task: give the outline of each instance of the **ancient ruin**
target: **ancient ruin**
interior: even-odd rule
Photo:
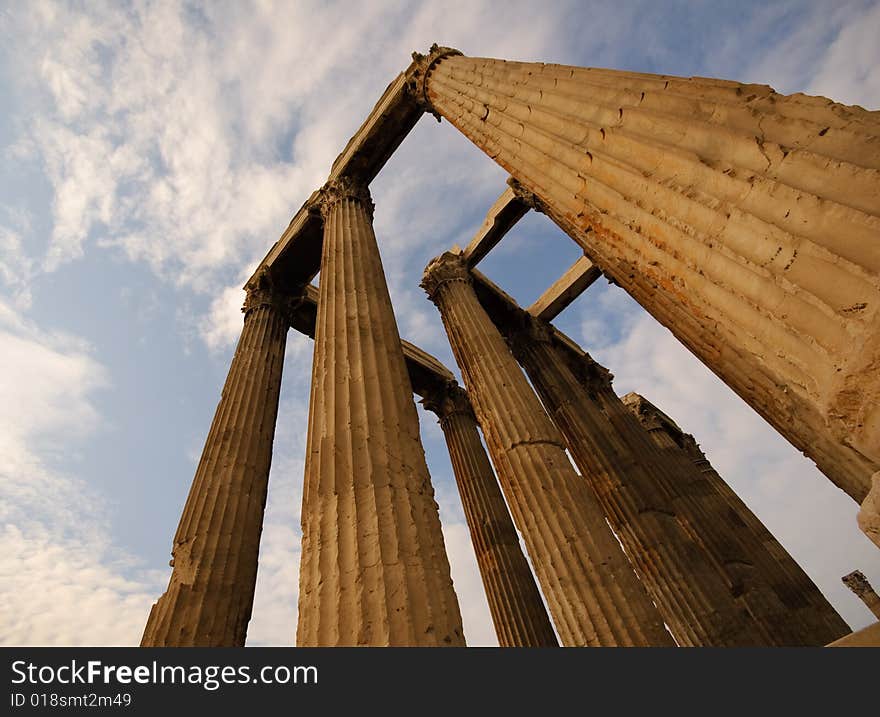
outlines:
[[[860,506],[859,525],[880,547],[880,114],[805,95],[783,96],[763,85],[466,57],[456,50],[434,46],[396,77],[334,163],[326,183],[309,197],[247,283],[242,333],[173,543],[171,583],[150,611],[143,646],[243,646],[252,608],[287,329],[315,338],[303,498],[298,645],[463,646],[465,637],[419,431],[415,393],[442,427],[499,643],[504,646],[686,646],[880,644],[876,625],[853,634],[800,566],[713,468],[693,437],[640,394],[616,395],[611,374],[551,322],[601,275],[620,286]],[[464,385],[440,362],[399,336],[373,227],[369,184],[425,112],[447,121],[509,173],[511,179],[469,245],[432,259],[419,281],[442,318]],[[529,210],[542,212],[578,244],[584,255],[531,306],[523,308],[475,267]],[[879,617],[878,598],[859,572],[843,578]]]

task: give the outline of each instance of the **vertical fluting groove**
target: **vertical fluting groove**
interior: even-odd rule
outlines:
[[[480,440],[476,420],[465,392],[455,383],[437,387],[434,393],[424,399],[425,406],[438,415],[445,438],[486,595],[499,643],[503,647],[545,647],[559,644],[528,563],[520,547],[518,536],[488,458]]]
[[[567,645],[669,645],[674,644],[653,604],[607,524],[595,497],[571,466],[560,437],[493,324],[478,302],[462,258],[448,253],[428,264],[422,284],[440,311],[455,356],[463,376],[515,522],[523,536],[562,642]]]
[[[346,179],[328,184],[324,191],[325,234],[322,259],[302,522],[303,548],[297,640],[298,645],[464,645],[458,602],[453,589],[440,524],[418,431],[418,418],[371,221],[372,205],[365,187]]]
[[[244,326],[174,539],[172,570],[169,586],[151,610],[141,644],[145,646],[243,646],[253,602],[259,551],[288,323],[283,304],[285,299],[265,285],[249,289]]]
[[[767,87],[446,55],[432,65],[425,80],[427,103],[539,197],[548,214],[584,248],[592,260],[639,302],[841,488],[862,502],[880,462],[880,252],[877,190],[880,165],[880,114],[815,98],[779,96]]]
[[[581,473],[592,487],[642,579],[678,644],[692,646],[728,646],[765,644],[757,627],[742,611],[727,587],[726,576],[718,571],[701,548],[677,521],[671,501],[654,479],[649,466],[642,465],[625,444],[551,344],[549,326],[536,322],[522,327],[507,327],[507,336],[546,408],[560,430]]]
[[[650,466],[656,481],[671,498],[673,509],[682,526],[705,551],[720,573],[726,576],[729,587],[744,611],[748,613],[762,635],[761,644],[776,645],[793,645],[808,644],[796,616],[790,614],[764,576],[754,569],[753,554],[758,547],[739,534],[727,521],[725,504],[709,495],[700,495],[691,478],[695,470],[692,462],[660,451],[639,423],[615,394],[608,378],[598,378],[594,375],[585,379],[590,384],[587,389],[594,393],[607,418],[643,463]]]
[[[666,453],[680,455],[691,461],[695,469],[690,475],[689,491],[695,501],[710,502],[704,513],[714,515],[739,536],[762,579],[772,588],[790,614],[791,629],[798,644],[809,645],[825,645],[849,632],[849,628],[809,577],[766,527],[712,467],[692,436],[685,434],[652,404],[641,396],[633,393],[624,397],[623,403],[633,416],[637,418],[657,448]]]

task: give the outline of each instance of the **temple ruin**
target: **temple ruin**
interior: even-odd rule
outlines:
[[[711,465],[692,436],[640,394],[616,395],[611,374],[551,322],[601,275],[621,287],[860,506],[859,526],[880,544],[880,114],[805,95],[784,96],[763,85],[469,57],[435,45],[396,77],[332,166],[327,182],[308,198],[247,283],[242,332],[174,540],[171,582],[150,611],[143,646],[242,646],[251,614],[287,331],[291,327],[315,339],[303,495],[298,645],[464,646],[464,633],[421,439],[414,394],[439,417],[498,639],[501,646],[703,646],[880,644],[879,624],[853,634],[809,577]],[[419,281],[442,318],[464,385],[444,365],[399,336],[372,222],[371,181],[425,112],[449,122],[511,176],[467,248],[452,248],[430,262]],[[531,306],[523,308],[475,267],[528,211],[541,212],[577,243],[584,255]],[[877,597],[862,576],[846,579],[879,616]]]

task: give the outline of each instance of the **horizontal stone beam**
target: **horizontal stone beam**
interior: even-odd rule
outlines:
[[[356,176],[368,184],[376,176],[422,115],[423,109],[410,87],[420,65],[415,61],[390,84],[366,119],[333,163],[328,179],[332,180],[345,176]],[[288,227],[263,260],[248,283],[254,282],[261,271],[269,268],[277,285],[291,287],[308,284],[319,273],[322,241],[322,220],[316,209],[317,190],[295,214]]]
[[[419,396],[424,397],[429,393],[448,381],[454,380],[454,375],[436,358],[409,342],[401,340],[404,355],[413,390]],[[312,285],[307,285],[304,291],[304,299],[293,313],[291,327],[296,330],[314,339],[317,314],[318,288]]]
[[[469,267],[473,267],[487,255],[513,226],[526,214],[530,207],[519,198],[512,187],[508,187],[495,202],[488,212],[482,225],[464,251],[462,255]]]
[[[505,333],[505,328],[518,323],[528,312],[524,309],[509,295],[477,269],[471,269],[471,274],[478,299],[495,324]],[[563,350],[567,360],[576,365],[587,359],[587,355],[577,343],[557,328],[551,325],[555,342]]]
[[[550,322],[557,316],[585,290],[601,276],[601,272],[588,257],[582,256],[527,309],[528,313],[536,317]]]

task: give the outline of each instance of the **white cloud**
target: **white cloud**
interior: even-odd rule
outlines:
[[[236,342],[240,334],[243,322],[241,309],[245,296],[240,283],[222,290],[211,303],[207,320],[201,323],[201,335],[206,345],[213,350],[223,349]]]
[[[331,162],[389,81],[408,62],[409,52],[439,41],[474,55],[563,61],[587,52],[619,65],[634,26],[657,58],[670,53],[636,5],[595,4],[589,20],[604,32],[571,36],[576,4],[561,3],[535,14],[531,3],[475,2],[408,4],[376,1],[364,10],[343,2],[184,4],[162,0],[83,6],[37,0],[4,12],[10,76],[18,77],[21,106],[12,108],[23,129],[6,154],[10,161],[41,163],[51,187],[52,230],[46,249],[21,222],[0,230],[0,276],[26,308],[30,278],[38,271],[53,271],[102,247],[149,266],[159,278],[208,298],[207,316],[187,316],[180,324],[218,352],[234,343],[241,329],[242,269],[259,260],[309,193],[323,182]],[[29,596],[49,585],[53,600],[43,621],[18,597],[0,623],[16,625],[0,635],[4,641],[137,641],[148,608],[165,586],[118,556],[96,518],[102,509],[100,498],[49,462],[54,453],[66,452],[101,421],[89,397],[107,378],[82,344],[30,328],[7,306],[0,305],[6,328],[0,354],[13,381],[0,387],[22,414],[9,422],[0,455],[16,480],[3,482],[14,494],[15,519],[8,519],[2,573],[14,577],[15,595]],[[818,579],[828,594],[852,602],[832,585],[845,561],[871,574],[870,559],[846,514],[853,506],[823,509],[829,485],[661,331],[613,292],[601,295],[604,319],[585,324],[585,340],[618,376],[617,386],[640,389],[696,434],[714,461]],[[428,121],[419,125],[374,184],[377,233],[402,334],[448,360],[449,353],[435,312],[415,285],[426,260],[454,242],[465,244],[472,229],[464,218],[489,206],[503,187],[504,173],[447,125]],[[721,54],[728,58],[756,57],[746,76],[793,92],[803,88],[867,106],[878,106],[877,5],[847,2],[829,12],[823,4],[771,6],[755,22],[793,12],[789,39],[756,50],[746,37],[729,36]],[[311,342],[291,335],[283,414],[293,433],[279,427],[250,644],[290,644],[295,629],[299,494]],[[450,559],[470,644],[491,643],[488,613],[462,517],[440,490]],[[98,610],[115,616],[116,628],[90,626]],[[57,575],[55,563],[82,570],[83,581]],[[58,491],[73,508],[60,512],[46,491]],[[449,475],[434,478],[438,488],[452,485]],[[26,570],[14,572],[16,549]],[[45,515],[55,509],[61,530]],[[293,372],[300,384],[290,393]]]
[[[755,15],[751,25],[757,37],[772,21],[784,28],[784,34],[770,46],[762,49],[740,79],[773,85],[781,93],[803,92],[825,96],[845,104],[857,104],[869,109],[880,109],[880,45],[874,40],[880,33],[880,6],[873,2],[862,0],[851,0],[833,3],[816,3],[811,5],[795,2],[769,4]],[[725,56],[732,57],[742,53],[742,37],[730,37],[724,49]]]
[[[0,403],[5,409],[0,415],[0,581],[4,587],[4,598],[0,603],[0,645],[137,644],[158,585],[157,572],[147,571],[123,551],[117,550],[104,526],[108,521],[108,508],[86,483],[74,478],[66,471],[75,460],[75,444],[98,427],[100,418],[91,401],[92,393],[107,385],[106,370],[89,356],[86,345],[72,337],[47,333],[22,320],[10,306],[0,303]]]
[[[24,309],[31,304],[31,292],[29,286],[30,279],[33,271],[33,262],[25,251],[20,232],[0,225],[0,279],[9,289],[13,295],[13,301],[17,308]]]

